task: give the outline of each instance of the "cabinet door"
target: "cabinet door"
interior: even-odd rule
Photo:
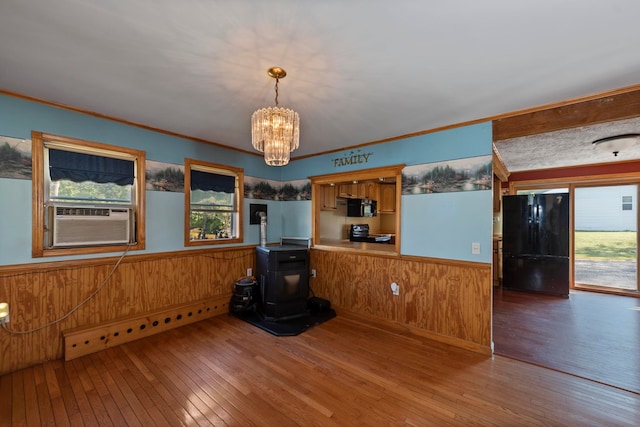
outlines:
[[[357,198],[358,186],[357,184],[349,183],[342,183],[340,184],[339,185],[339,195],[342,197],[350,197]]]
[[[321,210],[337,210],[337,205],[336,200],[337,190],[336,186],[328,185],[321,185]]]
[[[378,201],[379,197],[379,186],[377,183],[373,182],[369,182],[364,184],[364,189],[363,198],[374,200]]]
[[[357,188],[356,197],[359,198],[367,198],[366,195],[366,188],[367,184],[363,182],[357,184]]]
[[[379,212],[395,212],[396,202],[396,184],[382,184],[379,186],[380,190],[380,201],[378,207]]]
[[[501,208],[501,181],[494,174],[493,183],[493,212],[500,212]]]

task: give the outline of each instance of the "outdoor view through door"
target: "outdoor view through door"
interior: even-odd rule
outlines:
[[[637,277],[637,214],[638,184],[575,188],[575,220],[574,225],[575,283],[578,287],[582,285],[634,291],[638,290]]]

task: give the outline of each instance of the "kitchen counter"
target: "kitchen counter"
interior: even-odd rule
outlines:
[[[351,242],[350,240],[326,239],[322,239],[320,244],[315,244],[313,247],[342,250],[355,250],[365,252],[382,252],[388,254],[396,254],[395,244],[389,243],[380,243],[358,242]]]

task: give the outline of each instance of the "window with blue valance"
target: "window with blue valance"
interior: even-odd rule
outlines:
[[[195,170],[191,170],[191,189],[196,190],[222,192],[230,194],[235,193],[235,177],[233,176],[206,172]]]
[[[53,149],[49,149],[49,168],[51,181],[68,180],[78,183],[88,181],[99,183],[113,183],[119,185],[132,185],[134,182],[134,161],[96,155]]]

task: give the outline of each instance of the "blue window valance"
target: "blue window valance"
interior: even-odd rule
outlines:
[[[235,177],[233,176],[217,174],[195,170],[191,170],[191,189],[194,190],[211,191],[228,193],[232,194],[235,193]]]
[[[134,181],[134,161],[82,153],[61,150],[49,149],[49,164],[50,176],[52,181],[65,180],[69,180],[73,182],[82,182],[89,181],[97,183],[114,183],[118,185],[132,185]]]

